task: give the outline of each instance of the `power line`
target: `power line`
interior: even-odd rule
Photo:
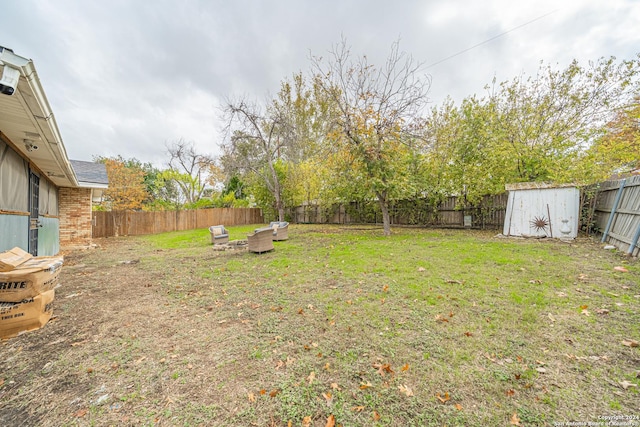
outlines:
[[[507,34],[523,27],[548,16],[558,11],[557,9],[533,19],[520,25],[506,31],[490,38],[475,45],[465,49],[447,57],[429,65],[426,67],[427,69],[446,61],[469,51],[494,40]]]

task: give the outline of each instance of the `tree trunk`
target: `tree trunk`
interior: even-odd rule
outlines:
[[[386,192],[377,192],[377,196],[383,219],[383,233],[386,237],[391,235],[390,218],[388,206],[388,202],[386,198]]]

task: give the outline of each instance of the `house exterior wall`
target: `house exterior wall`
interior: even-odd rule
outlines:
[[[21,215],[4,213],[0,213],[0,252],[6,251],[15,247],[19,247],[26,251],[28,248],[29,215]]]
[[[59,251],[58,188],[43,175],[32,170],[29,161],[16,152],[8,143],[0,138],[0,252],[17,247],[29,252],[29,231],[31,226],[30,217],[29,177],[32,172],[39,178],[38,216],[37,220],[38,230],[38,243],[37,252],[38,256],[56,255]]]
[[[59,188],[59,195],[60,242],[61,247],[86,246],[91,244],[92,238],[92,190],[88,188]]]

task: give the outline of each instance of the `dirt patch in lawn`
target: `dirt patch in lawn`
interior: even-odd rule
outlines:
[[[261,255],[238,251],[214,251],[210,245],[187,248],[161,249],[146,238],[99,239],[97,248],[66,253],[60,287],[56,293],[54,319],[42,329],[0,343],[0,425],[22,426],[99,425],[168,425],[273,426],[325,426],[333,415],[340,425],[549,425],[562,421],[597,422],[600,415],[640,415],[636,371],[640,369],[640,352],[624,339],[638,339],[639,277],[637,266],[585,239],[577,243],[509,241],[484,233],[413,230],[399,230],[390,238],[379,237],[379,230],[292,226],[290,241],[276,243],[276,251]],[[632,271],[620,274],[611,268],[621,262]]]

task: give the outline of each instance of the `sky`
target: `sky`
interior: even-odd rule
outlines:
[[[615,56],[619,60],[634,59],[640,50],[640,0],[551,0],[525,1],[501,0],[385,0],[273,0],[269,1],[173,0],[5,0],[0,3],[0,44],[19,55],[32,59],[53,111],[70,159],[90,161],[97,156],[121,156],[151,163],[163,169],[168,161],[167,146],[181,140],[192,144],[198,153],[218,156],[224,134],[221,107],[226,100],[244,97],[261,103],[278,92],[281,82],[298,72],[308,73],[311,68],[310,56],[325,56],[344,37],[356,57],[366,55],[372,64],[382,65],[395,41],[402,50],[424,65],[421,71],[430,77],[429,106],[438,106],[449,96],[457,103],[469,95],[486,93],[484,87],[495,78],[499,82],[521,75],[535,75],[542,62],[562,71],[574,58],[584,65],[601,57]]]

